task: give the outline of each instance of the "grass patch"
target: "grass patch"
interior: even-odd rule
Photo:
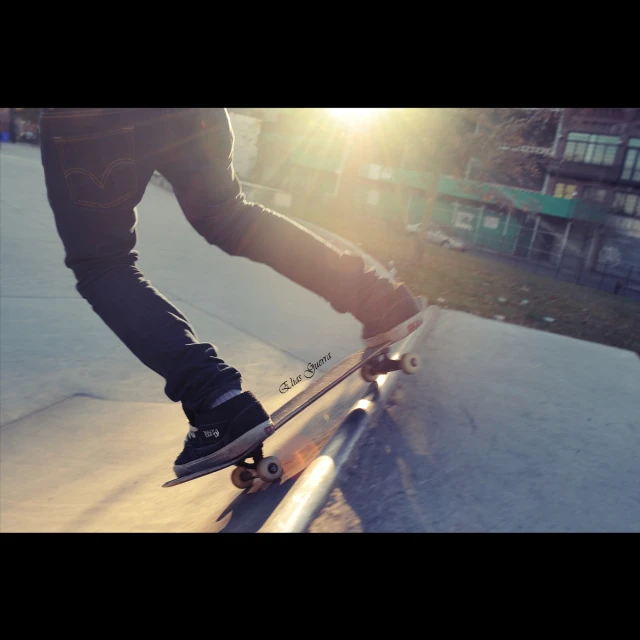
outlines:
[[[427,296],[430,302],[445,308],[459,310],[487,318],[503,315],[506,322],[633,351],[640,355],[640,303],[634,300],[525,271],[490,259],[449,250],[427,243],[420,265],[413,260],[413,238],[397,226],[367,219],[366,223],[358,225],[343,218],[337,219],[314,217],[310,221],[355,243],[385,265],[393,259],[398,272],[398,278],[406,283],[415,293]],[[552,323],[544,318],[554,318]]]

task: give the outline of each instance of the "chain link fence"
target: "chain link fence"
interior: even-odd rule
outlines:
[[[478,227],[466,230],[454,225],[439,222],[430,224],[426,233],[420,233],[421,238],[425,241],[455,250],[459,250],[495,260],[522,269],[579,285],[586,286],[611,293],[640,300],[640,267],[629,263],[607,260],[608,256],[601,253],[593,268],[589,268],[589,260],[586,256],[567,249],[568,241],[564,233],[558,233],[519,224],[509,236],[498,235],[494,230],[485,231]]]

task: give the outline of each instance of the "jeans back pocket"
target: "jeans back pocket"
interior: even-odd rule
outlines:
[[[137,169],[134,154],[134,135],[133,126],[108,132],[96,133],[67,137],[53,137],[61,160],[65,180],[74,204],[103,209],[116,207],[136,195],[138,190]]]

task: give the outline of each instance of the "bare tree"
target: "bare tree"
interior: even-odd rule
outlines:
[[[422,229],[426,228],[432,216],[441,176],[448,175],[458,178],[468,177],[472,165],[474,179],[480,182],[496,181],[513,183],[541,175],[543,169],[533,141],[537,138],[548,138],[558,116],[555,109],[439,108],[406,110],[404,119],[406,126],[408,144],[416,145],[428,161],[429,169],[433,176],[431,194],[423,216]],[[514,204],[505,196],[496,190],[494,197],[494,203],[510,208]],[[470,195],[481,195],[476,182],[465,182],[464,187]],[[415,258],[419,259],[422,254],[422,243],[417,241]]]

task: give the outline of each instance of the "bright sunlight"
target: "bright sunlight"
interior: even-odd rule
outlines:
[[[376,116],[380,112],[384,111],[384,108],[329,108],[328,111],[337,118],[353,123],[369,120]]]

